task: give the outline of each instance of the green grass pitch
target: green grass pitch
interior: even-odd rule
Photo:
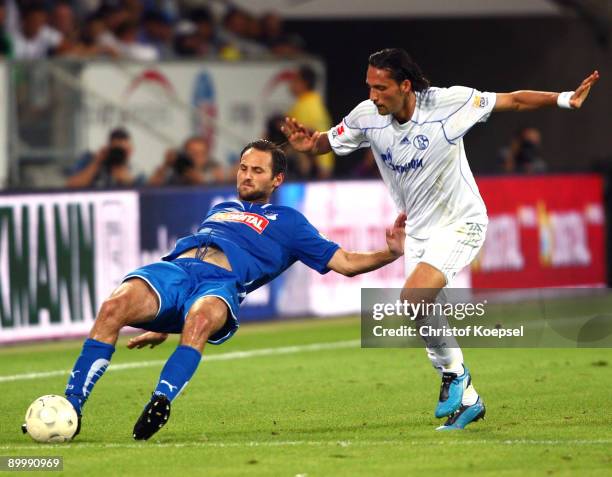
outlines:
[[[203,362],[184,393],[174,402],[170,423],[148,442],[136,442],[131,437],[132,428],[155,384],[163,362],[175,347],[176,337],[156,349],[128,350],[121,339],[110,368],[97,385],[85,408],[82,432],[74,442],[62,445],[38,445],[18,430],[28,404],[39,395],[63,392],[67,373],[32,379],[0,380],[0,456],[50,455],[64,457],[64,475],[99,476],[125,475],[292,476],[492,475],[496,476],[531,475],[612,475],[612,351],[608,349],[475,349],[463,350],[476,386],[487,404],[487,418],[462,432],[442,433],[433,430],[441,421],[432,417],[440,380],[421,349],[360,349],[358,319],[350,318],[244,325],[236,336],[221,347],[209,347],[204,354],[212,359]],[[70,369],[81,347],[78,341],[1,348],[0,353],[0,377]]]

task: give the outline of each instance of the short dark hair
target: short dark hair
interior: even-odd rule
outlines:
[[[317,75],[315,71],[311,66],[307,65],[301,65],[298,69],[298,74],[300,78],[304,81],[309,91],[315,88],[317,80]]]
[[[130,135],[128,131],[124,128],[120,127],[112,130],[111,131],[108,138],[109,142],[115,140],[128,140],[130,139]]]
[[[272,172],[274,177],[281,173],[286,173],[287,167],[287,160],[284,151],[276,144],[265,139],[258,139],[247,144],[240,153],[240,159],[247,150],[252,148],[264,152],[270,152],[272,157]]]
[[[369,56],[368,64],[376,68],[388,70],[391,74],[392,78],[399,84],[405,80],[410,80],[413,90],[419,92],[427,89],[430,85],[429,81],[424,75],[419,66],[404,49],[396,48],[388,48],[374,53]]]

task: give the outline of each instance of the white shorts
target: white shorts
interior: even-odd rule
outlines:
[[[410,275],[418,263],[424,262],[434,267],[442,272],[446,279],[446,283],[448,287],[459,272],[473,261],[484,243],[487,225],[483,224],[464,222],[460,222],[431,231],[430,238],[422,239],[406,236],[404,252],[406,278]]]

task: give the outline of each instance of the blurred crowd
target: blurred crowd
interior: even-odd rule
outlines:
[[[66,186],[71,188],[157,186],[192,186],[231,183],[235,181],[237,164],[226,164],[213,158],[207,142],[202,136],[187,137],[181,147],[169,149],[158,160],[158,165],[150,176],[146,177],[133,174],[130,165],[130,159],[134,150],[134,145],[129,131],[121,126],[110,131],[107,143],[97,151],[84,153],[68,171]],[[297,181],[330,179],[335,177],[336,157],[331,153],[319,156],[311,155],[292,150],[280,128],[286,116],[294,117],[307,128],[322,131],[329,130],[332,125],[330,114],[318,89],[319,76],[310,65],[300,65],[292,74],[288,87],[295,101],[290,109],[282,114],[274,115],[268,119],[266,130],[262,132],[262,136],[278,144],[284,144],[288,160],[287,179]],[[374,158],[368,149],[361,163],[357,163],[351,176],[358,178],[379,177]]]
[[[282,20],[274,11],[258,16],[232,5],[230,1],[179,0],[0,0],[0,55],[20,60],[32,60],[56,57],[125,59],[139,61],[155,61],[181,58],[198,59],[242,60],[253,58],[292,58],[304,54],[304,41],[297,35],[286,31]],[[129,164],[133,146],[129,131],[120,127],[110,131],[107,144],[98,151],[84,153],[67,172],[67,187],[115,187],[218,184],[234,181],[236,164],[230,165],[211,157],[207,141],[197,136],[186,138],[181,147],[163,152],[157,167],[149,177],[134,175]],[[309,129],[323,131],[333,127],[331,116],[320,94],[319,79],[313,67],[302,65],[296,69],[289,85],[295,102],[290,109],[269,118],[263,136],[279,144],[285,143],[286,139],[280,129],[285,116],[292,117]],[[544,173],[547,167],[541,156],[541,134],[536,128],[520,128],[507,146],[498,151],[498,170],[507,173]],[[288,180],[321,180],[335,178],[339,176],[334,153],[314,157],[288,148]],[[371,178],[380,176],[372,151],[367,148],[342,176],[357,178]]]
[[[67,171],[68,175],[66,186],[70,188],[101,188],[150,186],[213,185],[228,182],[229,178],[226,171],[220,164],[210,157],[208,145],[204,139],[198,136],[189,137],[180,148],[166,151],[165,156],[156,170],[149,178],[140,175],[136,175],[132,172],[130,160],[134,151],[134,147],[130,133],[127,129],[120,127],[112,130],[109,134],[107,143],[96,152],[85,152],[71,168]]]
[[[179,58],[214,58],[235,60],[269,56],[276,57],[290,57],[302,53],[305,44],[299,36],[286,32],[281,18],[273,12],[258,17],[227,2],[207,2],[188,0],[0,0],[0,54],[15,59],[28,60],[62,56],[83,58],[100,57],[119,58],[143,61],[152,61]]]

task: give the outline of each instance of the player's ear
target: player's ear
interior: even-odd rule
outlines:
[[[285,177],[285,174],[284,173],[280,173],[276,175],[273,180],[273,184],[275,188],[279,187],[284,181]]]
[[[400,84],[400,89],[402,93],[407,94],[410,92],[412,85],[411,86],[411,81],[407,79],[404,79]]]

